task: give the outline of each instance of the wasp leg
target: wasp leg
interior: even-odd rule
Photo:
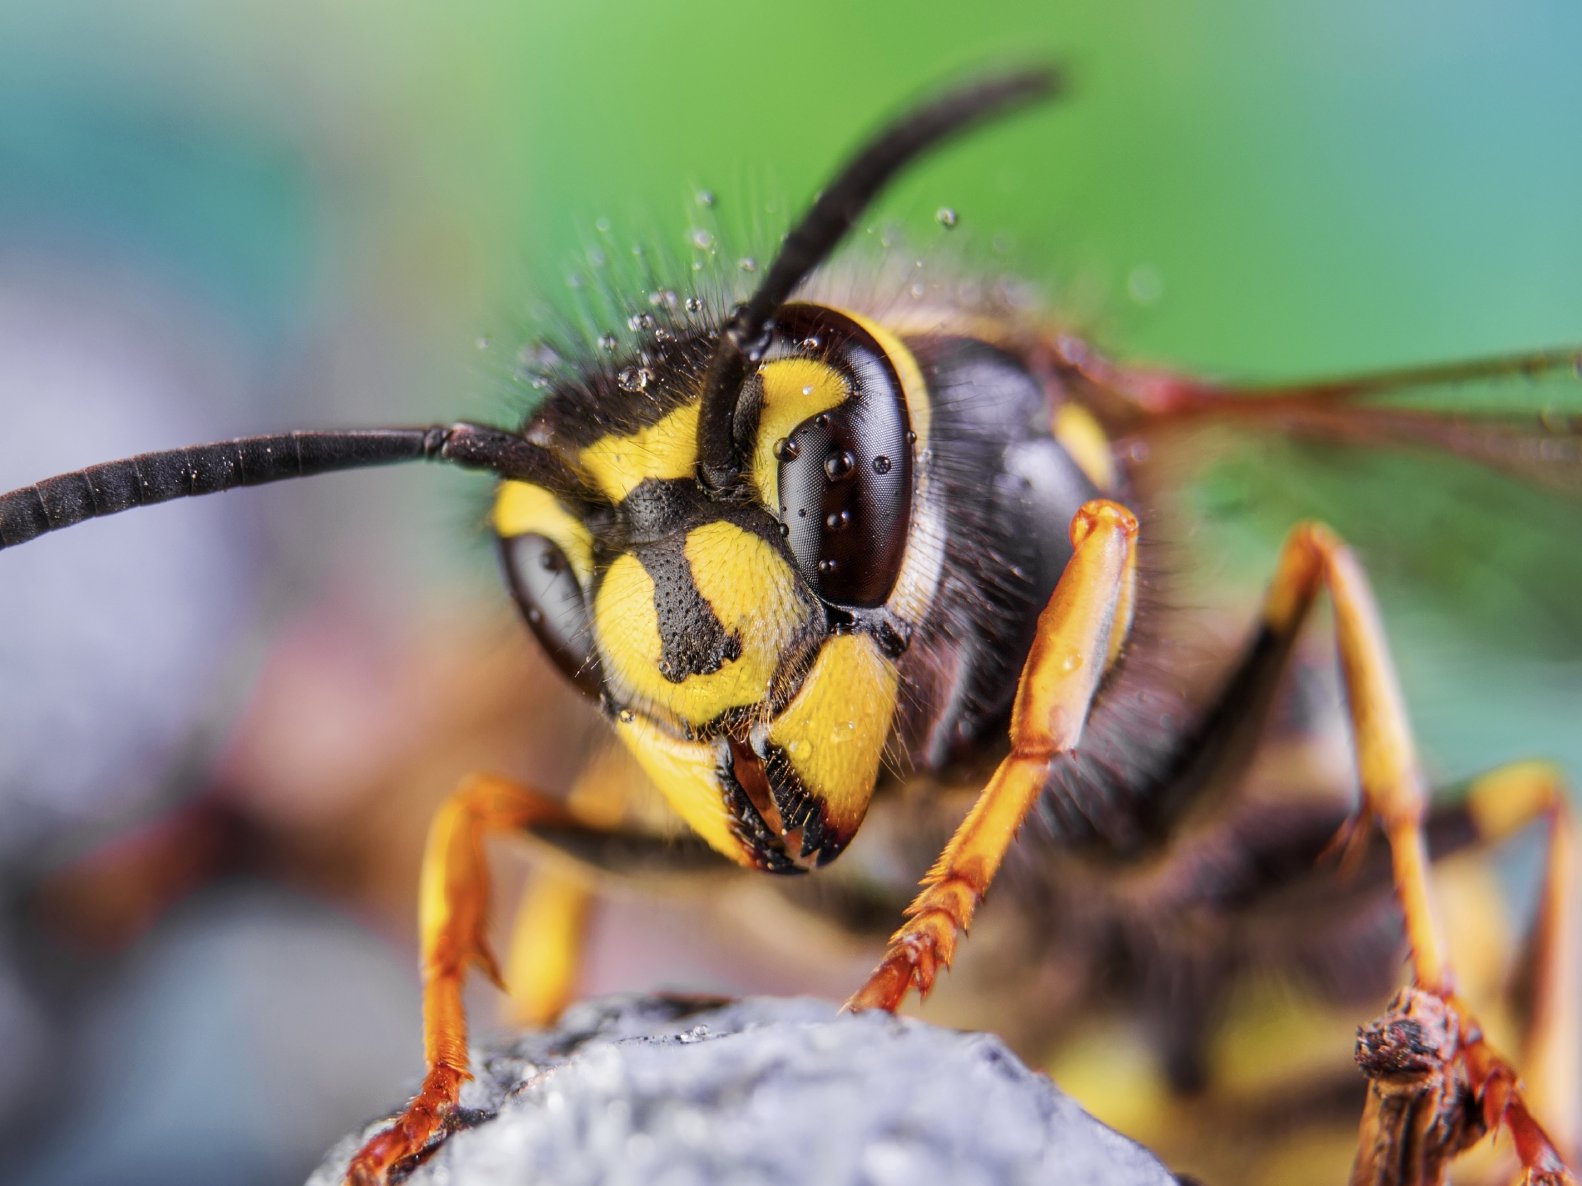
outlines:
[[[1527,1091],[1519,1091],[1513,1067],[1494,1052],[1480,1034],[1469,1035],[1466,1057],[1473,1080],[1482,1084],[1484,1121],[1491,1127],[1503,1123],[1512,1133],[1517,1152],[1529,1172],[1558,1150],[1569,1160],[1579,1153],[1578,1121],[1582,1114],[1582,1067],[1578,1066],[1578,1049],[1582,1047],[1582,951],[1578,951],[1577,830],[1561,772],[1545,762],[1527,762],[1500,768],[1473,781],[1463,806],[1481,841],[1495,843],[1537,821],[1545,824],[1547,844],[1541,894],[1533,927],[1531,998],[1520,1043],[1520,1063],[1526,1070]],[[1538,1111],[1552,1120],[1547,1136],[1531,1117]],[[1558,1156],[1546,1172],[1563,1173]]]
[[[350,1163],[346,1180],[353,1186],[369,1186],[386,1181],[389,1170],[422,1150],[442,1128],[457,1102],[462,1084],[470,1076],[465,1015],[461,992],[466,971],[474,965],[499,986],[503,981],[484,934],[488,908],[489,882],[482,844],[487,833],[523,830],[539,823],[561,821],[570,814],[562,804],[496,776],[477,775],[469,777],[441,808],[430,827],[420,882],[420,935],[423,979],[425,1063],[428,1069],[418,1093],[395,1122],[367,1142]]]
[[[509,987],[511,1022],[523,1028],[544,1028],[552,1024],[574,997],[584,955],[585,942],[594,896],[587,879],[575,872],[557,867],[534,868],[518,908],[508,953],[506,982]]]
[[[1129,627],[1135,580],[1136,516],[1118,504],[1098,499],[1081,507],[1071,525],[1073,554],[1038,621],[1037,632],[1018,687],[1010,725],[1011,749],[924,879],[921,891],[906,910],[907,921],[891,938],[881,963],[847,1004],[847,1008],[896,1010],[912,985],[925,996],[941,967],[949,967],[959,933],[964,933],[1016,833],[1047,782],[1052,765],[1078,745],[1099,681],[1119,651]]]
[[[1359,1059],[1377,1064],[1352,1181],[1409,1186],[1439,1181],[1436,1159],[1448,1161],[1462,1141],[1476,1136],[1455,1113],[1452,1072],[1432,1069],[1452,1057],[1456,1076],[1464,1072],[1475,1097],[1482,1100],[1485,1121],[1510,1129],[1530,1182],[1570,1181],[1558,1152],[1530,1113],[1508,1063],[1490,1051],[1474,1018],[1455,996],[1451,970],[1429,892],[1427,843],[1424,826],[1428,800],[1401,696],[1370,587],[1356,558],[1325,526],[1310,523],[1298,526],[1287,540],[1263,611],[1266,628],[1281,636],[1300,628],[1321,585],[1329,590],[1335,618],[1337,643],[1356,750],[1362,804],[1338,839],[1353,856],[1360,851],[1367,823],[1376,821],[1388,841],[1395,890],[1404,914],[1414,986],[1398,997],[1387,1017],[1359,1042]],[[1428,1091],[1407,1107],[1391,1094],[1399,1080],[1427,1074]],[[1431,1039],[1440,1031],[1449,1035],[1449,1049]],[[1410,1166],[1420,1166],[1424,1176],[1410,1176]]]

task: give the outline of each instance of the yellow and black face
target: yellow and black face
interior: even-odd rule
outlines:
[[[928,403],[918,368],[902,342],[859,315],[820,305],[792,304],[778,311],[772,336],[742,386],[729,426],[743,479],[730,498],[711,497],[698,479],[700,396],[719,330],[654,324],[634,359],[562,387],[524,429],[527,439],[560,455],[572,480],[562,489],[515,480],[501,484],[493,516],[514,593],[533,631],[562,671],[603,704],[624,741],[681,816],[716,849],[742,864],[789,873],[834,859],[850,841],[866,813],[897,704],[897,662],[931,602],[942,559],[928,479]]]

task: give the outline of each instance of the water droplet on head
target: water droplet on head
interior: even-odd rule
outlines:
[[[820,349],[822,343],[820,338],[816,336],[808,336],[803,339],[801,343],[802,348],[809,351]]]
[[[817,569],[820,574],[828,576],[834,574],[838,569],[838,563],[833,559],[826,558],[819,561],[817,565]]]
[[[715,236],[705,228],[694,227],[688,233],[688,241],[695,249],[703,251],[711,251],[715,245]]]
[[[828,515],[825,520],[825,527],[828,531],[835,532],[843,531],[850,527],[852,519],[849,510],[841,509]]]
[[[941,226],[947,229],[954,229],[958,224],[959,218],[956,209],[949,207],[941,207],[936,212],[935,218]]]
[[[685,307],[688,312],[693,313],[701,312],[704,306],[703,301],[695,296],[686,298]]]
[[[621,370],[617,376],[617,381],[622,390],[629,392],[641,392],[647,388],[652,378],[652,373],[647,367],[639,366],[629,366]]]
[[[815,392],[815,386],[810,384],[804,386],[801,390],[801,394],[805,397],[811,397]]]
[[[885,455],[878,455],[872,461],[871,466],[874,472],[882,475],[890,472],[892,465],[891,459]]]
[[[828,429],[831,422],[829,415],[826,413],[821,413],[814,418],[814,425],[821,429]]]
[[[619,721],[624,724],[631,724],[635,719],[635,714],[629,709],[621,709],[618,714]]]
[[[832,481],[837,481],[847,478],[855,468],[856,459],[850,451],[840,450],[829,453],[824,462],[824,470],[828,479]]]
[[[617,337],[612,333],[606,332],[597,339],[597,344],[600,349],[607,353],[613,353],[617,348],[619,343]]]
[[[775,443],[773,451],[776,458],[781,461],[789,461],[799,457],[801,445],[793,438],[781,438]]]
[[[910,445],[917,443],[917,433],[913,430],[908,430],[905,435],[906,442]]]
[[[782,538],[788,538],[790,533],[789,525],[781,522],[778,526],[779,533]],[[785,510],[782,507],[782,512]]]

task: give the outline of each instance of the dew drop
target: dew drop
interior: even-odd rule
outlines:
[[[814,395],[815,391],[815,387],[812,384],[802,387],[802,395],[805,397],[810,397]]]
[[[958,225],[959,217],[955,209],[947,206],[937,209],[935,217],[939,224],[946,229],[953,229]]]
[[[635,719],[635,715],[630,709],[621,709],[618,715],[620,722],[624,724],[631,724]]]
[[[597,344],[601,350],[607,353],[613,353],[617,348],[619,343],[617,337],[612,333],[606,333],[601,335],[597,340]]]
[[[889,473],[892,467],[891,459],[885,455],[878,455],[872,461],[871,466],[874,472],[881,475]]]
[[[782,538],[788,538],[790,533],[790,528],[788,524],[780,523],[777,527]]]
[[[617,381],[622,390],[634,393],[646,390],[652,378],[652,373],[647,367],[639,366],[629,366],[621,370],[617,376]]]
[[[807,336],[802,340],[801,345],[804,350],[812,351],[820,348],[822,344],[820,338],[816,336]]]
[[[829,454],[824,461],[824,470],[828,479],[832,481],[838,481],[844,479],[850,475],[855,467],[856,459],[850,451],[840,450]]]
[[[821,413],[814,418],[814,425],[821,429],[828,429],[831,423],[830,416],[826,413]]]
[[[798,441],[789,437],[780,439],[775,443],[773,451],[776,458],[781,461],[789,461],[794,460],[799,456],[801,447]]]
[[[694,314],[701,312],[704,306],[702,300],[695,296],[686,298],[685,307],[687,311]]]
[[[908,430],[905,435],[906,442],[910,445],[916,444],[917,440],[917,433],[913,430]]]
[[[755,257],[748,256],[741,258],[738,262],[738,269],[745,273],[754,273],[757,269],[758,263]]]
[[[834,574],[838,569],[838,563],[833,559],[827,558],[819,561],[817,565],[817,569],[820,574],[826,576]]]
[[[711,251],[715,245],[715,236],[705,228],[695,228],[690,229],[688,236],[688,240],[695,249],[702,251]]]
[[[706,189],[698,191],[695,196],[696,203],[700,208],[711,209],[715,207],[717,203],[717,196],[713,191]]]
[[[849,510],[842,509],[831,513],[826,517],[824,525],[827,530],[833,532],[845,531],[850,526],[852,519]]]

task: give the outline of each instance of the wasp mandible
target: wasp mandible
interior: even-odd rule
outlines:
[[[841,858],[872,814],[894,828],[900,789],[952,787],[970,799],[851,1008],[894,1010],[945,970],[1020,831],[1041,854],[1095,853],[1122,867],[1153,860],[1193,810],[1246,773],[1321,593],[1329,600],[1356,754],[1359,804],[1338,839],[1354,859],[1371,830],[1381,831],[1408,938],[1412,987],[1378,1035],[1354,1181],[1404,1186],[1439,1181],[1447,1160],[1486,1130],[1508,1130],[1529,1181],[1563,1182],[1571,1126],[1544,1131],[1510,1062],[1493,1050],[1457,991],[1430,890],[1429,831],[1459,825],[1469,843],[1495,841],[1533,819],[1549,822],[1540,997],[1552,1011],[1576,1007],[1560,942],[1574,910],[1568,808],[1558,775],[1533,764],[1483,778],[1456,808],[1432,808],[1367,574],[1341,538],[1317,521],[1293,526],[1278,557],[1259,618],[1201,704],[1163,706],[1157,688],[1159,600],[1170,579],[1147,561],[1149,469],[1114,443],[1210,422],[1269,429],[1306,438],[1433,448],[1573,492],[1582,489],[1582,432],[1575,420],[1392,407],[1389,397],[1448,382],[1558,372],[1578,364],[1573,350],[1272,388],[1235,388],[1114,362],[1037,309],[841,284],[820,270],[894,176],[951,137],[1059,92],[1059,74],[1036,68],[942,92],[885,128],[854,155],[787,234],[760,282],[734,306],[663,293],[633,303],[631,350],[562,372],[520,428],[470,424],[277,434],[141,455],[48,479],[0,498],[0,546],[135,506],[330,471],[411,460],[445,461],[498,479],[491,520],[514,599],[552,662],[589,697],[701,845],[674,845],[494,775],[468,780],[432,824],[420,894],[426,1077],[407,1109],[352,1160],[351,1182],[382,1182],[440,1137],[469,1071],[461,985],[469,968],[501,979],[483,933],[489,889],[480,844],[489,833],[535,831],[599,866],[640,850],[662,865],[714,857],[775,875],[812,872]],[[1296,831],[1245,835],[1242,861],[1270,892],[1310,879],[1337,823],[1326,817]],[[1426,1102],[1401,1104],[1423,1010],[1437,1011],[1448,1048]],[[1541,1096],[1564,1117],[1577,1111],[1576,1083],[1543,1081]],[[1183,911],[1224,888],[1187,885]]]

